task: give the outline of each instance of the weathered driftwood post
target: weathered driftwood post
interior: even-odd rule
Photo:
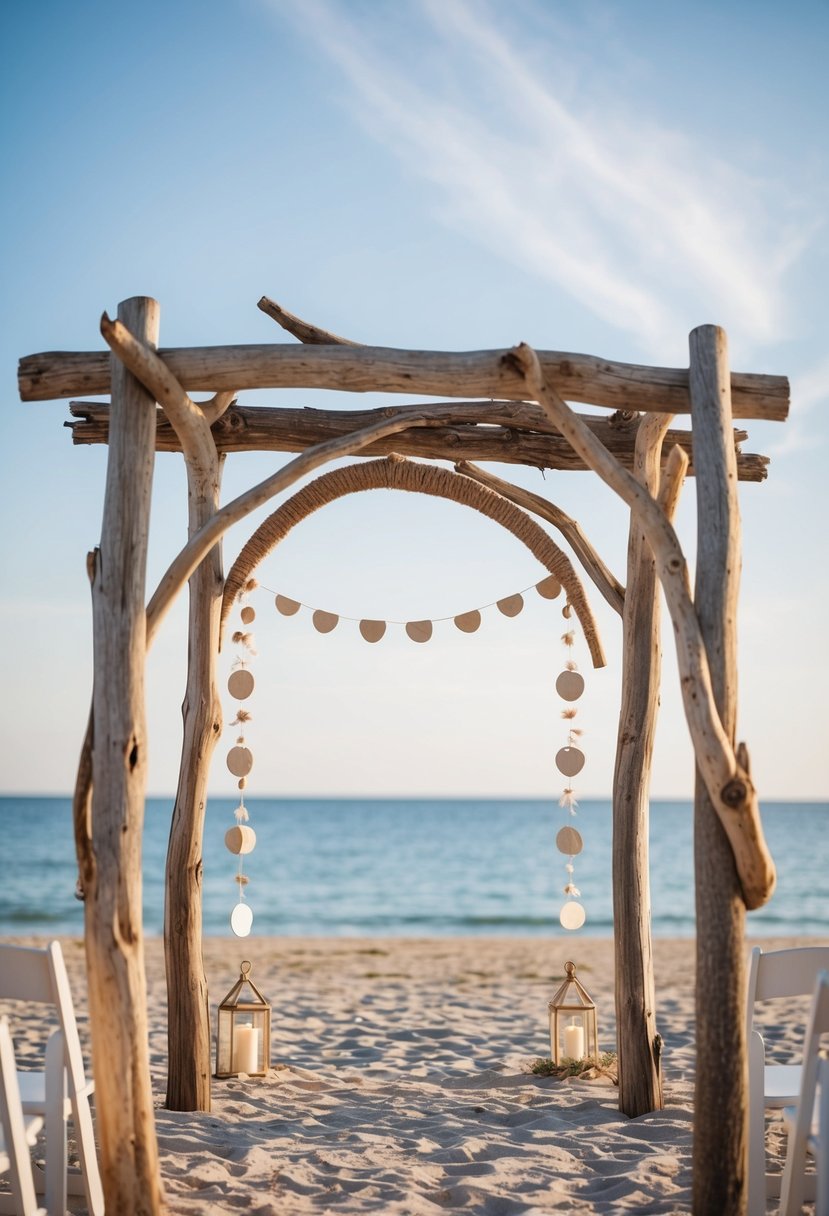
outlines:
[[[693,1211],[701,1216],[716,1212],[722,1216],[740,1216],[747,1208],[747,1074],[744,1011],[745,990],[744,959],[745,903],[730,843],[698,771],[695,794],[695,872],[697,932],[696,1031],[698,1065],[695,1090]],[[694,603],[707,651],[715,700],[724,730],[734,744],[737,703],[736,617],[740,570],[740,524],[733,446],[730,442],[731,406],[726,334],[710,324],[693,330],[690,336],[690,384],[697,490],[698,543]],[[743,748],[737,751],[743,768],[748,771],[748,759]]]
[[[95,554],[93,581],[93,648],[92,855],[85,900],[86,947],[98,1132],[105,1203],[109,1212],[151,1216],[161,1211],[162,1197],[150,1080],[142,920],[141,850],[147,765],[147,739],[144,696],[145,654],[145,577],[155,445],[155,403],[152,395],[113,357],[110,436],[100,549]],[[151,299],[133,298],[119,305],[119,318],[146,342],[155,346],[158,335],[158,304]]]
[[[659,699],[661,669],[659,591],[655,561],[638,519],[631,513],[623,623],[621,699],[613,789],[613,885],[616,1013],[620,1111],[632,1117],[662,1108],[661,1041],[657,1035],[650,907],[648,831],[651,768]],[[634,474],[654,498],[659,491],[661,447],[671,416],[646,415],[641,421],[637,437]]]

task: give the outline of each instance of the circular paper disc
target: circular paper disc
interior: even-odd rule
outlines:
[[[386,625],[385,621],[364,619],[359,622],[359,629],[362,636],[367,642],[374,643],[378,642],[384,635],[386,631]]]
[[[426,620],[424,621],[408,622],[405,627],[407,635],[414,641],[424,643],[431,639],[433,626],[431,621]]]
[[[290,616],[295,614],[300,610],[301,604],[285,596],[277,594],[275,598],[275,605],[278,611],[283,615]]]
[[[230,772],[236,777],[243,778],[249,774],[253,765],[253,756],[251,751],[247,747],[241,746],[235,746],[229,752],[227,758],[227,766]]]
[[[240,617],[243,624],[250,624],[255,620],[256,614],[254,608],[250,606],[246,606],[241,609]]]
[[[312,619],[315,629],[319,632],[325,634],[332,631],[338,623],[338,615],[319,609],[313,613]]]
[[[502,614],[508,617],[515,617],[522,611],[524,604],[523,597],[519,594],[514,594],[497,602],[497,607]]]
[[[558,751],[555,758],[555,762],[558,769],[562,774],[568,777],[572,777],[578,774],[584,766],[585,761],[585,757],[582,751],[575,747],[564,747]]]
[[[230,921],[231,928],[234,934],[238,937],[245,937],[249,935],[251,930],[253,919],[253,912],[249,905],[239,902],[234,908],[231,914]]]
[[[473,610],[459,615],[454,618],[454,623],[459,630],[466,633],[472,633],[477,631],[481,623],[481,613],[477,610]]]
[[[582,905],[574,900],[565,903],[562,907],[560,913],[560,922],[565,929],[572,930],[576,930],[584,925],[586,918],[586,913]]]
[[[225,835],[225,845],[230,852],[236,855],[252,853],[256,844],[256,835],[254,830],[248,826],[239,825],[230,828]]]
[[[561,583],[554,575],[550,575],[536,585],[536,590],[541,597],[547,599],[554,599],[561,593]]]
[[[232,672],[228,679],[227,687],[231,696],[239,700],[243,700],[250,696],[253,691],[255,684],[254,675],[247,669],[239,669]]]
[[[557,678],[555,687],[559,696],[566,701],[574,701],[580,698],[584,690],[584,678],[579,672],[564,670]]]
[[[560,852],[568,856],[576,856],[582,851],[583,845],[583,841],[579,832],[574,828],[570,826],[565,826],[559,830],[556,836],[556,845]]]

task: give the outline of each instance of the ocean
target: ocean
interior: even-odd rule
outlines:
[[[252,936],[610,936],[613,930],[611,880],[611,803],[585,799],[573,821],[551,800],[465,799],[250,799],[247,805],[257,837],[256,850],[245,858],[246,898],[254,914]],[[76,869],[69,798],[0,797],[0,817],[6,860],[0,892],[0,935],[82,935],[84,909],[75,897]],[[829,803],[763,804],[765,834],[778,868],[778,887],[769,905],[748,915],[748,933],[755,936],[829,935]],[[694,934],[692,807],[689,803],[657,801],[651,805],[651,892],[653,933],[660,937],[686,937]],[[207,935],[229,935],[229,917],[237,899],[236,858],[224,848],[225,830],[234,824],[234,799],[218,798],[209,803],[205,824],[204,930]],[[144,842],[144,926],[150,936],[163,932],[164,870],[173,799],[152,798],[147,801]],[[559,925],[567,860],[555,847],[556,832],[568,821],[584,836],[584,851],[575,858],[573,879],[586,912],[585,926],[571,935]]]

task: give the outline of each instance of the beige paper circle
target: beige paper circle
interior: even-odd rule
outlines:
[[[584,677],[579,673],[574,671],[566,670],[559,674],[556,681],[556,691],[561,698],[567,701],[574,701],[580,698],[584,690]]]
[[[585,757],[582,751],[575,747],[564,747],[558,751],[555,758],[555,762],[558,769],[562,774],[568,777],[572,777],[578,774],[584,766],[585,761]]]
[[[225,846],[232,853],[238,855],[251,853],[256,845],[256,835],[253,828],[239,825],[229,828],[225,835]]]
[[[582,927],[586,919],[586,914],[582,905],[574,900],[570,900],[563,905],[560,912],[560,922],[563,927],[568,930],[576,930]]]
[[[386,631],[386,621],[364,619],[359,622],[359,630],[362,636],[367,642],[374,643],[378,642],[384,635]]]
[[[340,618],[335,614],[319,609],[314,611],[312,619],[315,629],[319,632],[325,634],[330,632],[335,628]]]
[[[248,669],[239,669],[232,672],[229,677],[227,685],[230,695],[236,699],[243,700],[250,696],[253,691],[255,684],[254,676]]]
[[[497,602],[497,607],[502,614],[508,617],[515,617],[522,611],[524,604],[523,597],[519,594],[514,594]]]
[[[253,754],[247,747],[241,746],[235,746],[229,752],[227,758],[227,766],[230,772],[236,777],[243,778],[249,774],[253,765]]]
[[[433,628],[431,620],[408,622],[405,627],[407,635],[415,642],[425,643],[431,638]]]
[[[240,616],[243,624],[250,624],[255,620],[256,612],[252,606],[244,606],[241,610]]]
[[[300,603],[278,593],[275,598],[275,605],[278,611],[283,615],[290,616],[296,614],[301,607]]]
[[[481,622],[481,613],[477,610],[473,610],[459,615],[454,618],[454,623],[459,630],[466,633],[473,633],[479,629]]]
[[[536,585],[536,590],[541,597],[547,599],[554,599],[561,593],[561,583],[554,575],[550,575]]]
[[[556,836],[556,845],[559,851],[568,856],[576,856],[583,850],[583,841],[579,832],[574,828],[570,826],[565,826],[560,829]]]
[[[238,937],[245,937],[249,935],[251,930],[253,919],[253,912],[249,905],[242,903],[237,903],[231,914],[230,923],[233,933]]]

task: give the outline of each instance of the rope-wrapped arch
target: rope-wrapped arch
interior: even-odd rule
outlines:
[[[525,544],[544,567],[560,581],[582,627],[594,667],[604,667],[606,662],[595,620],[580,580],[567,556],[543,529],[522,510],[498,494],[468,477],[438,466],[411,461],[393,455],[387,458],[347,466],[327,472],[305,486],[273,512],[256,530],[244,546],[228,574],[225,584],[221,613],[222,633],[234,600],[259,564],[295,526],[313,512],[333,501],[352,493],[374,489],[401,490],[438,496],[472,508],[499,524]]]

